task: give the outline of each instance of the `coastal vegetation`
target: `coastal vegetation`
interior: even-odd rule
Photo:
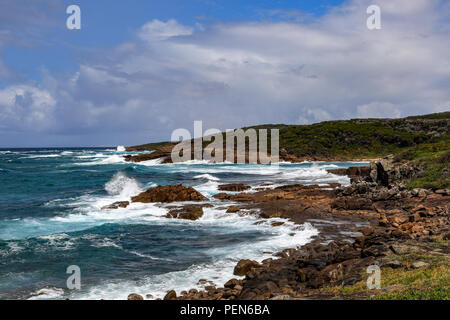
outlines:
[[[273,124],[245,127],[244,130],[253,129],[258,133],[260,129],[278,129],[281,160],[297,162],[306,160],[337,161],[345,161],[383,158],[387,156],[393,157],[395,163],[402,163],[409,162],[412,166],[420,168],[419,173],[405,182],[409,188],[444,189],[450,187],[450,112],[444,112],[398,119],[356,119],[324,122],[308,125],[295,125]],[[127,148],[128,151],[134,151],[157,150],[153,155],[141,155],[143,160],[169,155],[175,143],[171,142],[157,142]],[[267,149],[271,150],[270,139],[268,139]],[[203,141],[203,148],[211,142]],[[131,157],[130,160],[139,160]]]

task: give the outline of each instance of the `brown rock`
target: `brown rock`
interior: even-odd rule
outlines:
[[[284,222],[275,222],[271,224],[274,228],[275,227],[281,226],[285,224]]]
[[[232,280],[227,281],[224,286],[226,288],[231,288],[231,289],[240,284],[241,282],[239,280],[235,279],[230,279]]]
[[[175,291],[173,290],[170,291],[166,293],[168,294],[165,295],[164,300],[176,300],[177,296]]]
[[[259,266],[258,262],[251,260],[240,260],[234,269],[234,275],[241,276],[245,276],[251,269]]]
[[[363,166],[359,167],[350,167],[346,169],[334,169],[326,170],[330,173],[332,173],[338,175],[346,175],[350,177],[366,177],[370,176],[371,169],[370,166]]]
[[[226,212],[229,213],[235,213],[240,211],[241,209],[239,207],[235,206],[230,206]]]
[[[172,210],[165,216],[168,218],[174,218],[188,220],[196,220],[202,217],[203,215],[203,210],[202,206],[196,205],[186,205],[179,209],[176,209]]]
[[[133,293],[129,295],[127,299],[130,300],[144,300],[144,298],[140,295]]]
[[[181,185],[177,185],[175,186],[159,186],[155,188],[152,188],[132,198],[132,202],[152,203],[156,202],[163,203],[175,202],[190,201],[203,201],[207,200],[206,198],[192,187],[185,187]]]
[[[239,192],[247,190],[251,188],[252,187],[242,184],[228,184],[224,185],[221,185],[217,188],[221,191],[224,191]]]
[[[332,209],[345,210],[368,210],[373,209],[372,202],[370,199],[359,197],[347,197],[345,198],[340,198],[334,201],[331,205]]]

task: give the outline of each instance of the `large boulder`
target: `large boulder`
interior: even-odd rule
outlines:
[[[133,293],[129,295],[127,299],[128,300],[144,300],[144,299],[141,295]]]
[[[386,186],[387,187],[396,182],[403,180],[409,179],[416,175],[420,172],[420,168],[415,167],[409,163],[399,164],[394,164],[390,158],[386,158],[372,163],[371,162],[370,171],[370,176],[371,180],[382,186]]]
[[[164,298],[164,300],[175,300],[177,299],[177,295],[175,291],[173,290],[172,290],[168,292],[167,293]]]
[[[132,202],[153,203],[168,203],[172,202],[195,201],[203,201],[208,200],[203,195],[191,187],[187,187],[180,185],[174,186],[159,186],[148,190],[132,198]]]

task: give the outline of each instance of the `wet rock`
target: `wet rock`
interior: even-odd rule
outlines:
[[[203,207],[198,205],[186,205],[179,209],[176,209],[172,210],[165,216],[168,218],[173,218],[187,220],[196,220],[202,217],[204,213],[203,212]]]
[[[177,296],[175,291],[173,290],[170,291],[166,293],[168,294],[165,295],[164,300],[176,300]]]
[[[251,188],[250,186],[242,184],[227,184],[225,185],[219,185],[218,190],[222,191],[239,192],[245,191]]]
[[[281,226],[285,224],[284,222],[274,222],[271,224],[274,228],[275,227]]]
[[[334,169],[326,170],[330,173],[338,175],[345,175],[351,177],[349,178],[360,177],[366,177],[370,176],[371,169],[370,166],[362,166],[360,167],[353,167],[338,169]]]
[[[159,186],[148,190],[132,198],[132,202],[153,203],[168,203],[172,202],[193,201],[203,201],[208,200],[203,195],[191,187],[187,187],[180,185],[174,186]]]
[[[119,201],[112,204],[102,207],[101,210],[108,210],[112,209],[125,208],[130,204],[129,201]]]
[[[144,299],[141,295],[133,293],[129,295],[127,299],[130,300],[144,300]]]
[[[229,213],[235,213],[240,211],[241,209],[239,207],[235,206],[230,206],[227,210],[226,212]]]
[[[245,276],[251,269],[259,266],[258,262],[251,260],[243,259],[245,260],[240,260],[234,269],[234,275],[241,276]]]

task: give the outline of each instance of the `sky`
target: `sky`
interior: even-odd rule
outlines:
[[[154,141],[168,141],[174,129],[185,128],[192,132],[194,121],[203,120],[203,129],[217,128],[221,130],[268,123],[306,124],[337,119],[400,117],[450,110],[450,1],[444,0],[204,0],[131,0],[125,1],[87,0],[0,0],[0,148],[25,147],[59,147],[132,145]],[[66,7],[74,4],[81,8],[81,30],[68,30]],[[366,21],[370,15],[365,10],[374,3],[381,9],[381,29],[369,30]]]

